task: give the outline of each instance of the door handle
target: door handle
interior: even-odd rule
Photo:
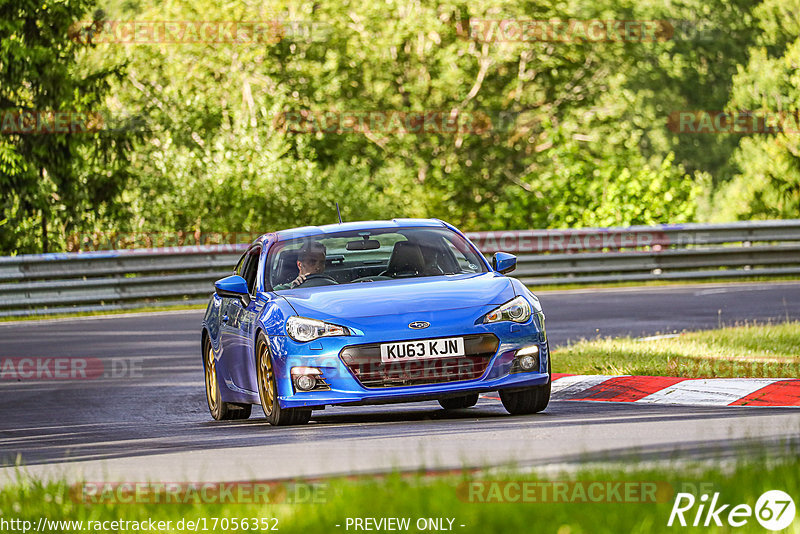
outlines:
[[[229,317],[227,313],[223,315],[222,320],[223,323],[227,323],[229,321]]]

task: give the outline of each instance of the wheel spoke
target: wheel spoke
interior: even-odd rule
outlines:
[[[271,361],[269,356],[269,352],[266,345],[262,345],[259,354],[260,382],[262,397],[262,402],[264,410],[267,415],[271,414],[274,404],[274,391],[272,379],[272,374]]]
[[[209,344],[207,354],[206,377],[206,387],[210,406],[212,410],[216,407],[217,401],[217,379],[215,369],[215,361],[213,353],[213,350]]]

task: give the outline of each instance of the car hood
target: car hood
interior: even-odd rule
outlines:
[[[515,296],[512,283],[504,276],[492,272],[486,273],[455,275],[349,284],[283,291],[278,293],[287,300],[299,315],[328,320],[357,318],[480,307],[503,304]]]

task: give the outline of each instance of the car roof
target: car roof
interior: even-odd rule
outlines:
[[[278,241],[293,239],[317,235],[330,234],[346,231],[394,228],[427,227],[447,227],[443,221],[436,219],[396,218],[391,220],[381,220],[350,222],[317,226],[308,226],[283,230],[261,237],[269,239],[269,236]]]

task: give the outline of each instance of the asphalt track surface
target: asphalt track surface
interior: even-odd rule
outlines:
[[[776,455],[800,437],[800,410],[788,408],[752,408],[672,406],[554,400],[542,415],[509,417],[498,400],[481,399],[476,407],[447,413],[434,402],[366,407],[336,407],[314,412],[311,423],[303,427],[270,427],[257,406],[247,422],[216,422],[210,419],[205,400],[198,331],[202,310],[0,324],[0,357],[87,357],[116,362],[117,373],[125,376],[71,381],[0,381],[0,483],[13,475],[18,461],[33,475],[104,480],[221,481],[378,472],[393,469],[442,469],[506,465],[529,466],[568,465],[586,461],[675,460],[717,460],[760,451]],[[783,282],[560,291],[543,292],[539,295],[547,316],[549,342],[554,348],[580,338],[624,335],[645,336],[757,321],[800,320],[800,282]]]

